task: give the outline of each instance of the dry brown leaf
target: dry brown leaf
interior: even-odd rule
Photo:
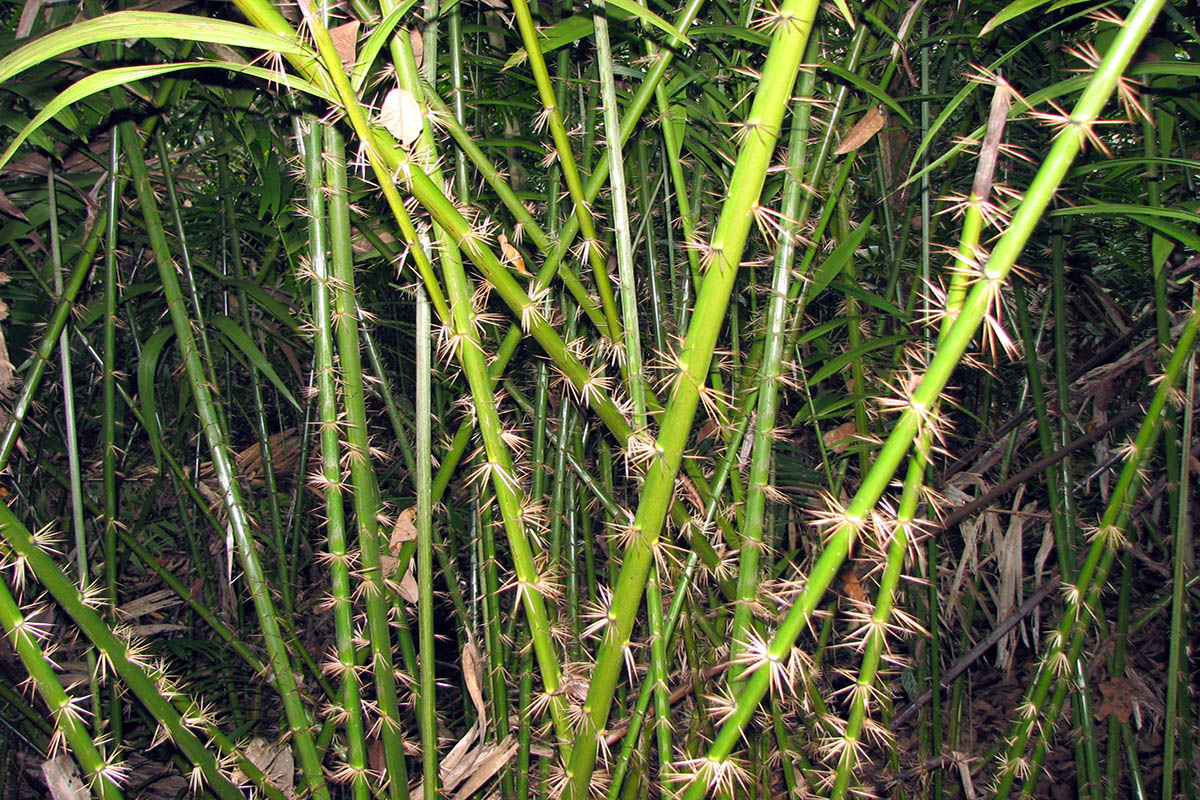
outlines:
[[[475,707],[482,726],[486,732],[487,709],[482,692],[483,664],[481,656],[475,643],[473,635],[468,630],[467,640],[462,649],[462,671],[468,692]]]
[[[857,426],[855,422],[850,421],[826,432],[823,436],[823,442],[826,447],[831,449],[836,453],[842,453],[849,447],[857,431]]]
[[[382,740],[379,738],[370,739],[367,749],[367,754],[368,766],[373,770],[381,774],[386,773],[386,758]]]
[[[409,566],[401,580],[397,588],[398,592],[405,601],[411,604],[417,603],[419,598],[418,587],[414,574],[414,566],[411,560]]]
[[[421,134],[423,127],[423,117],[420,107],[412,93],[403,88],[397,87],[388,92],[382,104],[378,121],[405,147],[411,146]]]
[[[359,20],[353,20],[342,25],[329,29],[329,33],[337,53],[347,71],[352,70],[356,61],[356,51],[357,41],[360,24]]]
[[[439,763],[439,777],[444,792],[452,791],[469,773],[478,759],[478,753],[471,749],[481,732],[480,719],[476,721]],[[422,796],[423,783],[419,783],[414,787],[410,787],[409,793],[412,798]]]
[[[515,246],[511,244],[506,235],[502,231],[498,236],[498,242],[501,249],[502,263],[513,268],[521,275],[527,277],[533,277],[526,267],[522,256]]]
[[[856,603],[863,604],[868,604],[868,598],[866,593],[862,586],[860,578],[858,574],[853,568],[848,568],[844,574],[842,588],[847,597]]]
[[[15,35],[15,38],[20,39],[28,37],[32,31],[33,26],[41,12],[45,4],[44,0],[30,0],[24,4]]]
[[[416,506],[403,509],[397,516],[389,541],[389,550],[394,554],[398,555],[403,543],[417,540],[417,530],[415,526]]]
[[[490,744],[484,747],[472,766],[471,775],[454,796],[454,800],[466,800],[488,781],[506,764],[511,760],[517,749],[517,741],[511,734],[498,744]]]
[[[470,752],[472,746],[481,733],[481,724],[479,720],[472,726],[441,761],[439,768],[439,773],[445,785],[446,776],[459,768],[463,763],[470,764],[474,762],[474,755]]]
[[[354,238],[351,246],[353,251],[357,254],[365,254],[373,250],[375,246],[371,241],[364,237],[359,236]],[[389,244],[396,241],[395,237],[391,234],[385,231],[380,231],[375,234],[384,244]]]
[[[182,601],[171,589],[162,589],[141,596],[126,602],[116,609],[118,614],[125,620],[132,620],[150,614],[155,614],[163,610],[179,605]]]
[[[954,760],[959,772],[965,794],[968,800],[975,800],[978,796],[974,787],[972,773],[968,759],[958,754],[954,754],[957,756]]]
[[[10,359],[4,332],[0,328],[0,397],[9,397],[12,389],[16,383],[15,368]],[[0,300],[0,322],[8,318],[8,306]]]
[[[79,776],[77,766],[71,758],[63,753],[54,758],[43,762],[41,768],[52,800],[90,800],[91,796]]]
[[[127,631],[131,636],[146,639],[164,633],[176,633],[186,631],[187,627],[182,625],[166,623],[157,623],[155,624],[150,624],[130,626],[122,630]]]
[[[24,221],[28,222],[28,219],[18,206],[2,191],[0,191],[0,212]]]
[[[997,74],[995,90],[991,103],[985,137],[981,148],[972,190],[973,195],[980,201],[986,201],[991,190],[1004,130],[1014,92],[1004,79]]]
[[[414,28],[408,30],[412,50],[416,65],[418,68],[422,65],[424,46],[424,41],[423,36],[420,31]]]
[[[884,110],[882,104],[867,111],[850,130],[841,144],[834,153],[838,155],[843,155],[857,150],[864,145],[882,129],[887,119],[887,114]]]
[[[1132,715],[1136,692],[1131,682],[1124,678],[1116,678],[1100,685],[1103,700],[1096,709],[1095,714],[1098,719],[1104,719],[1110,716],[1114,716],[1123,724],[1128,724]]]
[[[246,758],[263,773],[266,778],[288,798],[295,798],[295,768],[291,748],[285,743],[271,743],[262,737],[254,737],[243,751]],[[234,769],[234,783],[246,784],[250,782],[240,769]]]

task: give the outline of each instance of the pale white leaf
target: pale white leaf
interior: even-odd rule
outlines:
[[[420,135],[423,127],[423,117],[420,107],[412,93],[402,88],[397,87],[388,92],[382,104],[378,121],[405,147],[411,146]]]

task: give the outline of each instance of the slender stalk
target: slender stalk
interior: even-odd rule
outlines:
[[[4,428],[0,443],[0,469],[6,468],[19,439],[22,426],[39,388],[52,354],[60,339],[72,311],[73,304],[91,269],[105,229],[108,223],[108,212],[102,211],[84,239],[80,254],[70,274],[64,282],[62,291],[31,360],[19,395],[12,404],[11,416]]]
[[[325,208],[324,143],[322,128],[313,118],[297,122],[297,135],[302,136],[309,212],[309,240],[308,269],[311,276],[312,307],[314,335],[314,375],[317,393],[317,423],[320,452],[319,476],[324,498],[325,529],[329,558],[330,588],[337,665],[341,678],[338,700],[344,719],[346,750],[346,766],[355,800],[362,800],[369,795],[364,725],[354,641],[354,614],[350,568],[352,558],[348,543],[339,434],[338,393],[334,357],[335,328],[332,311],[333,282],[328,257],[328,219]]]
[[[758,373],[757,404],[745,512],[741,528],[736,605],[730,631],[730,661],[737,662],[741,660],[748,647],[752,609],[759,601],[760,557],[764,548],[763,529],[780,397],[780,382],[790,312],[788,301],[798,230],[785,232],[776,251],[763,339],[763,354]],[[802,102],[795,111],[788,146],[787,181],[780,213],[784,220],[796,220],[801,206],[802,188],[795,176],[803,174],[806,154],[805,144],[809,131],[810,106]],[[805,97],[812,89],[816,76],[807,71],[801,78],[799,94]],[[735,678],[734,687],[740,686],[740,679]]]
[[[757,94],[744,124],[747,135],[730,180],[729,193],[708,249],[710,263],[676,368],[677,372],[670,401],[661,420],[655,458],[650,462],[632,526],[634,537],[625,552],[595,670],[584,707],[586,715],[568,773],[570,798],[586,797],[599,737],[607,720],[625,652],[674,487],[676,477],[714,349],[748,235],[753,206],[757,203],[779,132],[786,102],[790,97],[818,4],[809,0],[791,0],[779,9],[784,23],[777,30],[763,70]]]
[[[123,123],[122,135],[167,304],[199,417],[221,492],[231,537],[236,546],[246,584],[251,596],[275,676],[276,688],[280,693],[308,790],[317,798],[329,797],[310,729],[309,715],[300,698],[291,660],[281,634],[278,616],[262,571],[228,442],[228,435],[217,411],[206,370],[196,343],[191,320],[188,316],[174,263],[168,246],[139,141],[131,123]]]
[[[644,376],[639,316],[639,303],[634,274],[633,251],[629,206],[624,167],[625,159],[622,151],[613,65],[613,57],[604,2],[599,0],[594,5],[593,19],[600,77],[606,145],[605,150],[609,166],[613,221],[616,236],[615,251],[618,269],[622,318],[620,329],[609,320],[609,331],[621,331],[617,338],[623,350],[626,384],[632,405],[633,426],[638,429],[646,428],[646,381]],[[601,280],[597,272],[597,279],[604,285],[608,279]],[[600,297],[605,298],[603,288]]]
[[[513,9],[541,101],[544,124],[549,128],[560,167],[574,206],[573,214],[583,235],[584,256],[592,267],[606,322],[605,334],[617,344],[622,343],[623,331],[620,325],[602,241],[597,232],[589,203],[591,199],[586,194],[542,51],[539,39],[527,0],[514,0]]]
[[[284,537],[285,532],[280,504],[280,493],[276,476],[275,457],[267,424],[269,417],[259,372],[251,369],[249,377],[249,385],[254,411],[254,429],[257,436],[265,486],[265,497],[270,518],[272,538],[276,553],[275,585],[280,596],[281,608],[288,617],[293,613],[293,595],[292,578],[289,568],[288,549]],[[230,183],[228,158],[218,158],[218,184],[221,190],[222,221],[229,251],[222,253],[226,261],[231,264],[235,278],[240,282],[245,280],[245,264]],[[250,306],[246,291],[239,286],[237,293],[237,302],[243,331],[261,346],[264,340],[251,319]],[[222,138],[215,131],[214,138]]]
[[[106,204],[103,314],[101,378],[102,404],[100,442],[103,497],[103,508],[100,518],[103,531],[103,564],[106,598],[113,609],[119,605],[117,547],[121,526],[118,520],[119,496],[116,456],[117,452],[116,431],[118,424],[116,397],[117,345],[116,341],[118,285],[117,264],[119,193],[121,187],[118,176],[120,148],[120,128],[114,126],[110,132],[109,163],[110,176],[106,186]],[[122,703],[118,692],[111,692],[106,716],[114,743],[119,745],[123,737]]]
[[[1176,742],[1180,725],[1180,705],[1190,683],[1183,652],[1188,635],[1187,604],[1184,588],[1192,542],[1189,508],[1189,491],[1183,489],[1176,492],[1177,511],[1173,545],[1170,635],[1168,651],[1163,753],[1164,761],[1162,789],[1164,797],[1174,797],[1174,773],[1176,769]],[[1189,450],[1192,441],[1196,393],[1195,374],[1195,356],[1187,360],[1181,439],[1184,451]],[[1180,466],[1180,487],[1187,487],[1191,459],[1184,457]],[[1200,308],[1200,291],[1194,291],[1192,300],[1193,308]],[[1186,752],[1180,752],[1180,759],[1187,759]]]
[[[432,374],[430,304],[423,291],[418,289],[417,303],[416,360],[416,428],[417,462],[416,486],[417,492],[417,578],[419,590],[418,615],[420,642],[420,691],[419,724],[423,755],[423,783],[425,800],[435,800],[438,782],[434,629],[432,496],[431,487],[432,441],[431,434],[431,379]]]
[[[71,530],[73,535],[77,574],[81,591],[91,583],[87,539],[83,510],[83,492],[78,433],[76,422],[75,388],[68,334],[65,330],[60,333],[58,347],[63,409],[63,425],[66,435],[66,451],[68,466]],[[50,214],[50,252],[55,294],[61,296],[63,288],[62,264],[58,223],[58,210],[55,173],[52,168],[47,174],[48,205]],[[88,668],[94,731],[98,736],[103,727],[99,680],[94,651],[89,651],[86,656]]]
[[[381,508],[371,454],[365,404],[365,388],[361,362],[358,306],[349,232],[349,209],[344,139],[334,128],[325,131],[325,159],[331,262],[329,281],[334,305],[332,323],[335,331],[342,392],[344,445],[348,453],[349,472],[353,489],[355,522],[361,567],[361,580],[365,585],[366,608],[372,664],[387,772],[389,796],[402,799],[407,797],[407,773],[399,722],[398,690],[392,649],[387,596],[381,562],[379,519]]]

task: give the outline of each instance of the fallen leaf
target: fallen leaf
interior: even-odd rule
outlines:
[[[448,783],[447,775],[456,771],[465,766],[469,767],[474,761],[474,755],[471,750],[475,740],[482,734],[481,720],[477,720],[467,732],[451,749],[441,761],[439,768],[439,772],[444,784]],[[420,792],[414,793],[419,796]]]
[[[478,719],[445,756],[440,760],[438,773],[444,792],[452,791],[467,775],[477,759],[478,752],[471,748],[480,734],[481,728]],[[410,797],[422,797],[423,783],[419,783],[409,789]]]
[[[245,758],[261,771],[268,780],[288,798],[296,798],[295,785],[295,768],[291,747],[285,743],[271,743],[262,737],[254,737],[244,751]],[[239,768],[234,770],[234,782],[248,785],[249,781]]]
[[[355,19],[342,25],[329,29],[329,33],[337,53],[347,71],[352,70],[356,60],[356,47],[360,22]]]
[[[148,593],[137,598],[126,602],[116,609],[117,613],[125,620],[132,620],[144,616],[157,613],[175,606],[183,601],[169,588]]]
[[[413,564],[410,562],[409,567],[402,578],[397,589],[402,598],[411,604],[417,603],[419,598],[417,581],[415,580]]]
[[[424,41],[422,33],[414,27],[408,30],[413,56],[418,69],[422,64],[424,47]]]
[[[483,666],[481,657],[472,635],[468,630],[466,643],[462,649],[462,671],[468,692],[475,707],[482,727],[486,731],[487,710],[482,691]]]
[[[869,601],[862,586],[860,578],[856,571],[852,567],[845,572],[842,586],[843,590],[847,597],[856,603],[865,604]]]
[[[835,155],[843,155],[857,150],[863,146],[881,130],[886,122],[887,115],[881,104],[867,111],[851,129],[839,147],[835,151]]]
[[[412,93],[398,86],[387,93],[383,102],[379,116],[379,122],[405,147],[411,146],[421,134],[423,127],[423,117],[420,107]]]
[[[465,800],[471,796],[498,772],[501,767],[508,763],[516,752],[518,744],[516,738],[510,735],[498,744],[489,744],[482,750],[473,766],[471,775],[454,796],[454,800]]]
[[[0,191],[0,212],[27,222],[28,219],[18,206],[2,191]]]
[[[42,763],[41,768],[51,797],[55,800],[88,800],[91,796],[79,776],[77,767],[70,757],[62,754]]]
[[[32,31],[32,29],[42,11],[43,7],[47,2],[44,0],[28,0],[24,5],[17,27],[15,38],[20,39],[28,37]]]
[[[507,237],[503,232],[498,235],[498,242],[501,249],[502,263],[513,268],[520,274],[527,277],[533,277],[531,273],[526,268],[522,256],[515,246],[511,244]]]
[[[415,526],[416,506],[403,509],[398,515],[389,540],[389,549],[393,554],[398,555],[403,543],[417,540],[417,530]]]
[[[1116,678],[1100,685],[1100,689],[1103,700],[1096,709],[1095,714],[1098,719],[1104,719],[1110,716],[1114,716],[1123,724],[1128,724],[1132,715],[1135,690],[1130,681],[1124,678]]]
[[[857,431],[857,426],[855,422],[850,421],[824,433],[822,438],[825,446],[831,449],[836,453],[842,453],[849,447]]]

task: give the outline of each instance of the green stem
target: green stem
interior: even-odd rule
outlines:
[[[365,402],[365,387],[361,361],[358,306],[353,260],[350,244],[349,206],[344,137],[331,127],[325,133],[326,192],[332,268],[328,282],[334,305],[332,323],[335,332],[342,390],[344,435],[353,494],[358,546],[361,560],[361,579],[365,586],[367,619],[378,708],[390,797],[407,798],[407,773],[401,733],[397,683],[393,656],[389,606],[382,568],[379,523],[380,499],[371,457]]]
[[[328,218],[325,211],[323,160],[325,150],[321,126],[312,118],[297,123],[298,133],[303,139],[309,213],[309,250],[314,338],[314,376],[317,392],[317,422],[319,434],[321,490],[324,496],[325,527],[329,561],[330,587],[336,657],[341,678],[338,697],[344,719],[346,742],[346,766],[355,800],[364,800],[369,795],[364,724],[354,642],[354,613],[344,497],[342,490],[341,445],[339,436],[338,390],[334,354],[335,327],[332,318],[331,276],[328,255]]]

